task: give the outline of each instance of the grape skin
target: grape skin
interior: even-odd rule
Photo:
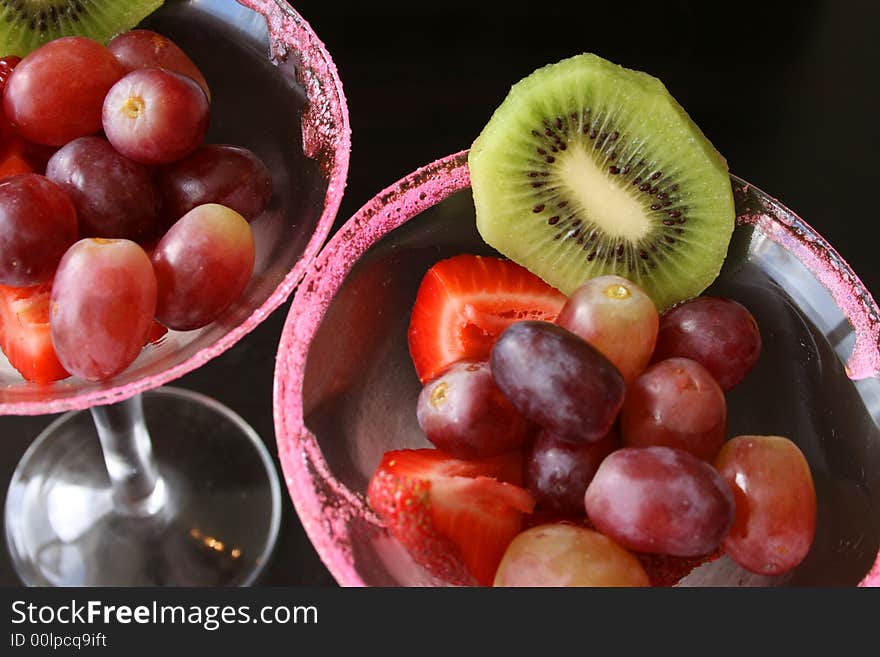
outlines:
[[[20,62],[8,79],[3,96],[3,106],[6,116],[17,128],[19,134],[29,141],[51,146],[60,146],[75,138],[95,133],[102,128],[102,104],[109,89],[123,76],[124,70],[113,55],[105,46],[85,37],[72,36],[54,40],[33,51]]]
[[[50,280],[64,253],[77,239],[77,218],[73,204],[61,188],[50,180],[38,174],[24,173],[0,180],[0,284],[15,286],[30,286]]]
[[[657,338],[659,318],[656,306],[640,287],[625,278],[614,275],[604,275],[589,280],[573,292],[557,318],[556,323],[568,329],[597,348],[618,368],[627,384],[636,379],[646,368],[651,358]]]
[[[593,442],[607,435],[622,405],[625,388],[623,378],[613,364],[596,349],[566,329],[547,322],[523,321],[514,323],[504,331],[492,349],[491,368],[499,387],[521,414],[531,421],[555,434],[560,438],[574,442]]]
[[[119,374],[134,361],[145,343],[152,324],[156,303],[156,279],[149,259],[141,247],[131,240],[82,239],[72,246],[61,260],[53,283],[50,302],[50,321],[52,340],[61,363],[70,373],[88,381],[101,381]]]
[[[709,554],[720,545],[734,518],[734,497],[729,485],[712,466],[684,451],[666,447],[626,447],[612,453],[602,463],[585,494],[585,506],[588,516],[598,530],[627,548],[634,551],[687,557]]]
[[[569,524],[557,523],[536,526],[519,534],[508,547],[497,570],[493,586],[498,587],[621,587],[628,586],[647,587],[650,582],[647,574],[637,558],[609,538],[589,529]]]
[[[725,393],[740,383],[754,366],[760,355],[762,342],[757,322],[745,307],[732,300],[718,297],[704,296],[689,301],[667,311],[660,320],[660,325],[654,357],[654,362],[673,357],[683,357],[697,361],[710,371]]]
[[[67,143],[49,159],[46,176],[64,189],[75,205],[82,237],[126,238],[136,240],[148,234],[154,228],[157,203],[150,170],[146,167],[130,160],[115,151],[107,140],[97,137],[83,137]]]
[[[248,222],[233,210],[216,204],[206,204],[193,209],[172,226],[159,242],[152,255],[158,286],[157,319],[168,328],[185,331],[202,327],[219,317],[242,293],[253,272],[255,255],[253,235]]]
[[[724,394],[710,373],[697,362],[683,358],[672,358],[654,364],[628,388],[620,418],[621,435],[626,446],[666,446],[685,450],[708,462],[713,461],[724,443],[725,437],[727,412]]]
[[[715,465],[734,491],[736,502],[736,518],[722,546],[729,557],[748,570],[763,575],[779,575],[791,570],[801,563],[808,553],[815,537],[817,506],[815,490],[809,465],[799,448],[790,440],[777,436],[746,436],[734,437],[722,448]]]
[[[424,386],[417,401],[417,416],[419,424],[429,440],[440,450],[458,458],[479,458],[496,456],[520,447],[530,431],[530,425],[514,408],[497,387],[487,361],[459,361],[448,368],[438,377]]]
[[[191,78],[163,69],[138,69],[127,74],[112,87],[104,100],[102,118],[103,127],[107,138],[116,150],[131,160],[145,164],[164,164],[183,158],[200,145],[207,130],[209,119],[209,105],[204,92]]]

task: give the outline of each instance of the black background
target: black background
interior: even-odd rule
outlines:
[[[420,3],[404,4],[371,2],[348,6],[325,0],[308,0],[295,5],[322,39],[336,62],[349,104],[353,145],[348,186],[337,226],[382,188],[429,161],[469,146],[512,84],[540,66],[586,50],[659,77],[728,160],[731,170],[790,206],[832,243],[876,296],[880,290],[880,266],[877,262],[877,213],[880,94],[880,6],[873,2],[806,1],[797,3],[745,2],[598,2]],[[230,406],[252,424],[275,453],[271,401],[275,347],[290,304],[286,304],[232,350],[174,384],[203,392]],[[286,495],[281,539],[261,584],[269,585],[320,585],[333,583],[304,534]],[[0,417],[0,482],[4,489],[27,444],[51,421],[46,417],[31,418]],[[0,585],[17,585],[3,546],[0,550]]]

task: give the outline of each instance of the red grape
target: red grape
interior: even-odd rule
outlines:
[[[250,221],[262,213],[268,204],[272,193],[271,175],[267,167],[249,150],[227,145],[208,145],[201,147],[185,158],[161,169],[157,181],[162,207],[162,213],[166,221],[172,223],[197,206],[207,203],[216,203],[227,206],[238,212]]]
[[[525,454],[525,484],[536,499],[538,507],[545,511],[571,515],[584,515],[584,494],[603,460],[618,447],[618,438],[614,430],[597,442],[579,444],[558,439],[546,431],[541,431]]]
[[[105,139],[98,137],[82,137],[69,143],[56,152],[48,162],[46,175],[65,190],[75,205],[82,236],[137,239],[145,235],[153,228],[156,212],[156,198],[149,169],[122,156]]]
[[[589,280],[573,292],[557,318],[556,322],[590,343],[607,357],[620,371],[626,383],[630,383],[645,370],[653,352],[658,332],[658,312],[653,302],[640,287],[624,278],[614,275],[604,275]]]
[[[107,94],[103,106],[103,127],[108,139],[115,149],[130,159],[147,164],[167,163],[183,158],[200,145],[208,128],[209,106],[205,94],[192,79],[164,69],[138,69],[127,74],[113,86]]]
[[[3,97],[3,104],[6,115],[25,139],[42,144],[60,146],[75,138],[95,133],[102,128],[102,105],[108,91],[123,75],[123,69],[111,52],[104,46],[85,37],[71,36],[51,41],[26,56],[15,69],[7,82]]]
[[[710,373],[700,363],[684,358],[672,358],[655,364],[628,387],[620,418],[621,433],[624,444],[628,446],[664,446],[682,449],[711,463],[724,443],[727,411],[724,394]]]
[[[46,178],[37,174],[24,173],[0,180],[0,284],[14,286],[26,286],[48,281],[52,276],[61,258],[77,237],[77,218],[73,204],[61,188]]]
[[[521,533],[510,543],[496,572],[494,586],[499,587],[615,587],[632,586],[645,587],[650,585],[648,576],[638,559],[608,537],[586,528],[570,524],[557,523],[536,526]]]
[[[138,356],[151,328],[156,302],[156,279],[149,258],[140,246],[130,240],[111,240],[93,238],[81,240],[72,246],[61,260],[52,286],[50,320],[52,339],[60,362],[72,374],[91,381],[103,380],[122,372]]]
[[[758,359],[761,349],[761,338],[757,323],[749,311],[740,304],[730,299],[706,296],[694,299],[669,310],[660,318],[660,327],[654,357],[655,361],[673,357],[689,358],[702,364],[716,379],[723,391],[728,391],[738,384],[751,370]]]
[[[499,387],[521,414],[531,421],[561,438],[575,442],[595,442],[608,434],[622,404],[625,386],[619,371],[596,349],[566,329],[547,322],[523,321],[512,324],[501,335],[491,352],[491,369]]]
[[[253,234],[247,221],[233,210],[216,204],[206,204],[193,209],[172,226],[156,246],[152,258],[158,283],[158,300],[155,317],[166,327],[178,330],[190,330],[204,326],[214,320],[240,296],[252,274],[255,256]]]
[[[525,441],[530,428],[529,423],[518,413],[496,385],[487,361],[459,361],[448,368],[438,377],[425,385],[419,396],[417,407],[418,422],[428,439],[440,450],[458,458],[479,458],[495,456],[517,448]]]
[[[736,514],[734,523],[723,544],[725,552],[735,561],[748,570],[762,575],[778,575],[795,568],[808,554],[815,535],[817,506],[815,490],[809,466],[801,451],[791,440],[776,436],[740,436],[730,440],[722,449],[716,462],[716,467],[733,489],[736,502]]]
[[[1,95],[8,79],[14,69],[21,61],[20,57],[12,55],[0,58],[0,93]]]
[[[640,552],[687,556],[698,556],[710,553],[720,545],[734,518],[734,497],[729,485],[712,466],[684,451],[666,447],[625,447],[614,452],[603,461],[586,492],[585,507],[589,518],[598,530],[627,548]]]
[[[165,36],[149,30],[132,30],[116,36],[107,46],[127,72],[147,68],[164,68],[192,78],[203,90],[210,100],[210,93],[206,80],[196,65],[178,46]]]

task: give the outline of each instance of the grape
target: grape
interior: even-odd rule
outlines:
[[[108,139],[115,149],[130,159],[147,164],[162,164],[181,159],[198,147],[202,141],[208,126],[209,105],[206,96],[192,79],[167,70],[154,68],[137,70],[127,74],[112,87],[105,98],[103,108],[103,127]]]
[[[206,204],[193,209],[172,226],[159,242],[151,256],[158,283],[158,298],[156,317],[166,327],[178,330],[190,330],[204,326],[214,320],[241,295],[253,272],[255,252],[252,232],[246,220],[233,210],[216,204]]]
[[[531,421],[561,438],[575,442],[591,442],[599,440],[609,432],[622,404],[625,386],[620,373],[599,351],[566,329],[547,322],[524,321],[511,324],[501,335],[491,351],[491,369],[499,387],[521,414]]]
[[[569,524],[558,523],[537,526],[520,533],[509,545],[496,571],[494,587],[600,587],[649,586],[649,578],[638,559],[606,536],[592,530]]]
[[[72,246],[61,260],[52,286],[50,323],[52,339],[60,362],[70,373],[90,381],[104,380],[122,372],[138,355],[151,329],[156,302],[156,279],[149,258],[140,246],[130,240],[82,239]]]
[[[603,461],[586,491],[585,506],[589,518],[598,530],[627,548],[635,551],[680,556],[698,556],[710,553],[720,545],[734,518],[734,497],[729,485],[712,466],[684,451],[666,447],[625,447],[614,452]]]
[[[95,133],[101,129],[102,104],[108,91],[123,75],[123,69],[111,52],[104,46],[85,37],[71,36],[51,41],[26,56],[15,69],[7,82],[3,97],[3,104],[6,115],[25,139],[41,144],[60,146],[75,138]]]
[[[546,431],[541,431],[525,454],[525,484],[536,499],[538,507],[546,511],[571,515],[584,515],[584,494],[602,461],[618,447],[618,438],[614,430],[598,441],[592,443],[578,444],[558,439]]]
[[[653,302],[640,287],[624,278],[614,275],[606,275],[591,279],[574,291],[556,319],[556,323],[566,328],[585,340],[602,352],[620,371],[626,383],[630,383],[647,367],[654,349],[658,328],[658,312]]]
[[[664,446],[682,449],[705,461],[712,462],[724,443],[727,412],[724,394],[710,373],[697,362],[683,358],[672,358],[653,365],[628,387],[620,418],[621,437],[625,446]]]
[[[162,213],[166,220],[172,223],[197,206],[207,203],[217,203],[234,209],[250,221],[262,213],[267,206],[272,193],[271,175],[267,167],[249,150],[227,145],[207,145],[200,148],[184,159],[163,168],[158,175],[157,182],[162,205]]]
[[[155,222],[156,200],[150,171],[143,165],[133,162],[115,151],[107,140],[97,137],[82,137],[67,144],[54,154],[48,162],[46,175],[65,190],[75,205],[82,236],[137,239],[148,233]]]
[[[481,458],[499,455],[523,445],[529,431],[529,424],[513,407],[496,386],[487,361],[459,361],[448,368],[438,377],[425,385],[419,396],[417,407],[418,422],[427,437],[438,449],[458,458]]]
[[[0,93],[2,93],[7,81],[15,67],[21,62],[21,58],[17,56],[8,56],[0,58]]]
[[[736,514],[734,523],[722,546],[729,557],[748,570],[763,575],[778,575],[795,568],[808,554],[815,535],[817,503],[813,481],[809,466],[803,454],[791,440],[777,436],[740,436],[730,440],[722,449],[716,462],[716,467],[733,489],[736,502]]]
[[[711,372],[725,393],[741,382],[758,360],[761,349],[761,338],[757,323],[748,310],[738,303],[729,299],[708,296],[694,299],[670,310],[661,317],[658,338],[654,356],[655,360],[677,357],[689,358],[698,362]]]
[[[200,70],[186,54],[167,37],[149,30],[132,30],[117,36],[109,42],[108,48],[127,72],[147,68],[164,68],[191,78],[202,88],[208,99],[210,99],[210,92],[206,81]]]
[[[77,219],[73,204],[61,188],[46,178],[37,174],[25,173],[0,180],[0,284],[14,286],[27,286],[49,281],[65,252],[77,239]]]

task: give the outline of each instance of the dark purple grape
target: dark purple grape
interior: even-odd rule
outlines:
[[[272,180],[268,168],[250,150],[228,145],[205,145],[185,158],[161,169],[157,179],[164,221],[172,223],[197,206],[208,203],[216,203],[234,209],[250,222],[264,211],[272,195]]]
[[[622,405],[625,388],[622,376],[612,363],[595,348],[566,329],[547,322],[524,321],[513,324],[502,333],[492,350],[491,368],[498,386],[523,416],[562,439],[577,442],[591,442],[599,440],[608,434]]]
[[[75,242],[77,235],[77,219],[73,204],[61,188],[49,179],[37,174],[25,173],[0,180],[0,284],[14,286],[29,286],[50,280],[64,253]]]
[[[173,162],[186,156],[201,144],[208,126],[209,106],[207,98],[197,83],[190,78],[165,69],[138,69],[127,74],[111,87],[104,100],[102,117],[104,132],[115,149],[130,159],[146,164],[159,164]]]
[[[740,304],[730,299],[706,296],[693,299],[668,311],[660,318],[659,331],[654,356],[654,362],[673,357],[689,358],[698,362],[711,372],[724,392],[730,390],[740,382],[755,365],[761,350],[761,338],[757,323],[749,311]]]
[[[497,387],[492,377],[488,361],[459,361],[448,368],[438,377],[425,385],[419,396],[417,410],[419,424],[429,440],[440,450],[458,458],[479,458],[495,456],[521,447],[529,431],[529,424],[516,410]]]
[[[584,494],[603,460],[618,447],[618,438],[614,430],[597,442],[578,444],[556,438],[547,431],[541,431],[525,454],[525,484],[536,499],[538,507],[542,510],[570,515],[584,515]]]
[[[599,531],[615,540],[623,546],[636,551],[685,557],[707,555],[719,547],[734,520],[734,495],[726,480],[709,464],[684,451],[667,447],[627,447],[615,451],[603,461],[586,492],[585,507],[589,518]]]
[[[70,142],[55,153],[48,162],[46,176],[60,186],[72,200],[76,209],[81,237],[125,238],[137,240],[152,230],[156,217],[156,197],[149,169],[122,156],[104,138],[88,136]]]

